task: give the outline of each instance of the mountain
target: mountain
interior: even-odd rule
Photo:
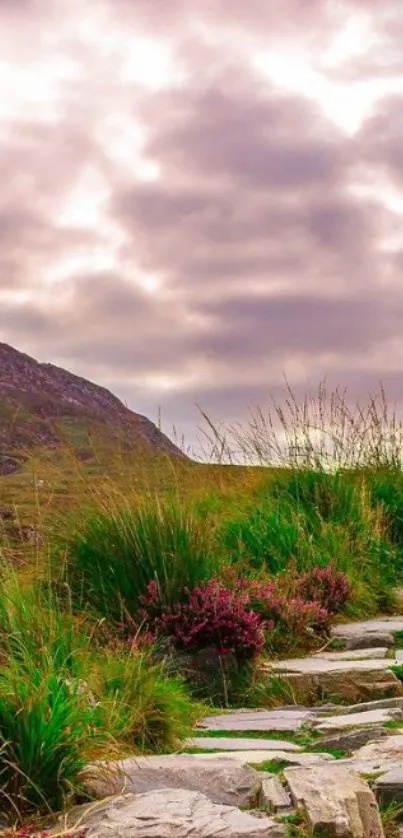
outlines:
[[[30,451],[39,448],[56,448],[68,442],[83,459],[88,456],[93,441],[118,445],[124,450],[138,449],[156,455],[165,455],[185,459],[185,455],[147,418],[128,409],[119,399],[106,389],[50,363],[40,363],[29,356],[0,341],[0,474],[7,474],[16,470]]]

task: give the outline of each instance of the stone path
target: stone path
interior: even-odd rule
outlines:
[[[228,751],[268,750],[275,751],[301,751],[300,747],[294,743],[277,739],[253,738],[237,737],[239,738],[223,737],[195,737],[188,742],[189,747],[207,750]]]
[[[231,711],[226,714],[222,714],[205,718],[200,722],[199,727],[211,731],[228,731],[232,732],[241,731],[274,732],[278,731],[289,732],[294,732],[310,722],[314,718],[314,714],[309,710],[292,709],[287,709],[268,711],[263,710],[247,712]]]
[[[378,806],[403,801],[403,686],[390,667],[403,662],[403,650],[394,649],[396,632],[403,632],[403,616],[337,626],[332,637],[346,646],[344,650],[326,650],[305,659],[291,659],[266,665],[264,672],[288,682],[299,704],[268,710],[239,710],[212,715],[202,720],[186,746],[203,752],[127,759],[89,766],[83,778],[89,792],[101,802],[77,813],[90,838],[168,838],[212,838],[218,834],[223,838],[287,838],[287,821],[297,813],[303,813],[304,828],[310,834],[326,834],[327,838],[385,838]]]

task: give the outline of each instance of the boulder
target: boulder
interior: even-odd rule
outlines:
[[[129,758],[119,761],[101,762],[95,763],[86,769],[84,776],[87,789],[95,797],[99,799],[115,794],[128,793],[140,794],[169,788],[200,792],[208,797],[212,802],[227,805],[249,807],[256,805],[261,789],[261,781],[259,773],[243,761],[229,759],[217,753],[218,759],[201,759],[193,755],[175,754],[175,755]]]
[[[126,794],[103,802],[97,806],[91,805],[85,808],[80,814],[76,811],[75,818],[80,821],[80,826],[85,832],[86,838],[190,838],[217,838],[217,834],[222,838],[282,838],[285,833],[284,828],[269,817],[259,818],[235,808],[214,803],[207,797],[199,792],[182,789],[168,789],[139,794]]]
[[[386,761],[394,761],[398,760],[403,761],[403,734],[389,735],[385,739],[365,745],[353,753],[354,758],[361,760],[376,761],[383,763]]]
[[[403,684],[390,669],[358,670],[347,664],[348,669],[344,668],[340,671],[295,673],[284,674],[283,679],[290,687],[297,701],[312,706],[324,699],[341,701],[350,704],[378,699],[385,699],[403,696]],[[371,661],[364,661],[364,663],[371,663]]]
[[[285,770],[285,777],[290,789],[292,802],[304,812],[312,835],[326,835],[326,838],[383,838],[383,830],[375,796],[365,781],[342,767],[334,764],[330,767],[293,768]]]

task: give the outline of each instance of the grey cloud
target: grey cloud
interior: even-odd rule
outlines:
[[[169,420],[183,427],[196,423],[195,401],[229,419],[241,415],[245,405],[262,401],[268,390],[280,394],[282,373],[295,363],[313,378],[326,372],[324,359],[330,355],[333,377],[360,389],[359,367],[363,381],[372,381],[371,354],[377,349],[387,365],[389,339],[399,340],[402,330],[403,302],[397,295],[402,256],[379,251],[379,240],[394,228],[393,216],[376,202],[349,193],[360,167],[387,167],[394,178],[401,178],[399,100],[380,103],[379,112],[352,141],[331,124],[316,107],[301,96],[286,95],[250,71],[245,50],[248,39],[266,44],[296,35],[302,44],[324,44],[349,10],[364,8],[363,3],[289,2],[269,4],[264,0],[194,0],[125,0],[103,1],[92,8],[109,10],[111,22],[171,39],[188,74],[186,82],[167,91],[145,93],[136,84],[122,82],[115,68],[116,58],[77,38],[73,27],[51,17],[52,39],[59,32],[61,49],[79,64],[78,76],[61,82],[54,124],[44,124],[28,113],[2,135],[0,217],[0,288],[41,288],[42,295],[28,303],[1,300],[0,323],[3,339],[104,383],[126,398],[133,408],[155,415],[153,396],[143,385],[146,374],[194,374],[195,385],[180,384],[171,396],[155,392]],[[61,229],[56,222],[56,211],[88,165],[100,173],[111,190],[110,217],[123,237],[115,272],[84,274],[54,287],[54,299],[46,298],[42,280],[46,269],[82,247],[89,252],[103,241],[104,230]],[[142,183],[115,163],[100,128],[112,112],[142,120],[147,130],[145,154],[161,165],[161,179],[153,183]],[[27,15],[8,14],[14,49],[23,56],[26,42],[33,54],[44,56],[45,7],[54,14],[55,4],[43,0],[41,17],[29,15],[21,0],[13,6]],[[161,270],[166,282],[159,294],[149,296],[133,282],[139,270]],[[213,26],[218,45],[205,44],[199,22]],[[383,5],[367,2],[365,8],[385,25]],[[389,297],[380,282],[386,271],[390,279]],[[399,381],[391,372],[389,380],[397,393]],[[70,292],[58,302],[55,291]],[[72,2],[62,6],[67,19]]]

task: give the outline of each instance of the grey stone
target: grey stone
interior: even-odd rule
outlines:
[[[376,780],[374,785],[374,789],[377,799],[385,805],[393,802],[402,803],[403,801],[403,767],[401,766],[388,771]]]
[[[317,654],[313,657],[321,659],[330,660],[350,661],[368,659],[380,659],[385,658],[388,652],[388,647],[384,646],[385,647],[378,647],[350,650],[346,650],[338,652],[331,652],[331,651]]]
[[[344,715],[346,714],[355,713],[388,708],[398,708],[403,709],[403,697],[391,697],[393,698],[388,698],[356,704],[340,708],[336,708],[334,715],[338,712]]]
[[[403,712],[398,708],[386,708],[375,710],[346,714],[340,714],[321,719],[314,724],[317,731],[324,732],[342,730],[346,728],[368,725],[376,725],[400,719],[403,719]]]
[[[256,731],[267,732],[286,731],[293,732],[310,723],[314,717],[310,710],[290,709],[284,710],[283,709],[270,711],[262,710],[257,711],[241,712],[236,711],[204,718],[197,727],[212,731],[221,730],[230,732],[235,731]]]
[[[339,625],[333,627],[331,634],[333,638],[338,640],[344,643],[346,648],[351,649],[367,648],[377,646],[386,646],[390,647],[394,645],[394,636],[396,632],[403,631],[403,616],[395,616]]]
[[[281,751],[235,751],[193,755],[196,760],[211,760],[223,758],[239,762],[243,765],[251,765],[255,767],[260,765],[269,761],[278,761],[290,765],[309,765],[332,761],[334,757],[327,753],[312,753]]]
[[[260,738],[226,737],[196,737],[187,741],[186,746],[207,750],[226,751],[242,751],[265,750],[300,751],[301,747],[291,742],[275,739]]]
[[[293,803],[305,811],[311,834],[326,834],[327,838],[383,838],[382,824],[374,795],[366,782],[344,768],[334,763],[331,767],[321,767],[285,769],[285,777],[289,786]]]
[[[370,742],[374,742],[387,736],[387,731],[381,727],[370,727],[357,730],[346,731],[330,737],[321,738],[320,745],[323,748],[329,748],[350,751],[361,747]]]
[[[262,787],[261,796],[261,801],[268,811],[275,814],[284,814],[292,810],[291,798],[289,793],[283,786],[277,776],[262,773],[261,778]]]
[[[255,805],[259,797],[261,784],[259,774],[244,761],[234,761],[218,754],[219,760],[203,760],[191,755],[176,754],[175,755],[129,758],[120,761],[98,762],[87,768],[84,774],[88,791],[98,799],[115,794],[128,793],[140,794],[169,788],[199,791],[216,803],[247,807]]]
[[[362,670],[347,667],[353,667],[353,663],[345,663],[345,668],[334,671],[296,672],[282,673],[281,677],[285,685],[290,689],[297,700],[306,705],[316,707],[318,701],[325,696],[336,699],[344,704],[353,704],[359,701],[369,701],[377,699],[390,698],[403,695],[403,684],[389,668]],[[264,670],[270,678],[272,673],[265,666]],[[371,661],[364,661],[367,665]]]
[[[372,659],[362,659],[350,661],[343,659],[333,659],[316,656],[310,657],[282,660],[271,665],[272,671],[277,673],[320,674],[330,674],[338,672],[360,672],[380,670],[387,670],[393,665],[394,661],[388,658]]]
[[[388,761],[403,760],[403,734],[389,735],[386,738],[376,742],[368,744],[355,751],[353,755],[356,759],[363,760],[369,760],[381,763]]]
[[[269,817],[259,818],[233,807],[216,804],[199,792],[182,789],[166,789],[137,795],[126,794],[104,802],[96,807],[90,806],[81,814],[80,825],[86,832],[86,838],[190,838],[217,838],[218,834],[222,838],[281,838],[284,834],[284,828]]]

